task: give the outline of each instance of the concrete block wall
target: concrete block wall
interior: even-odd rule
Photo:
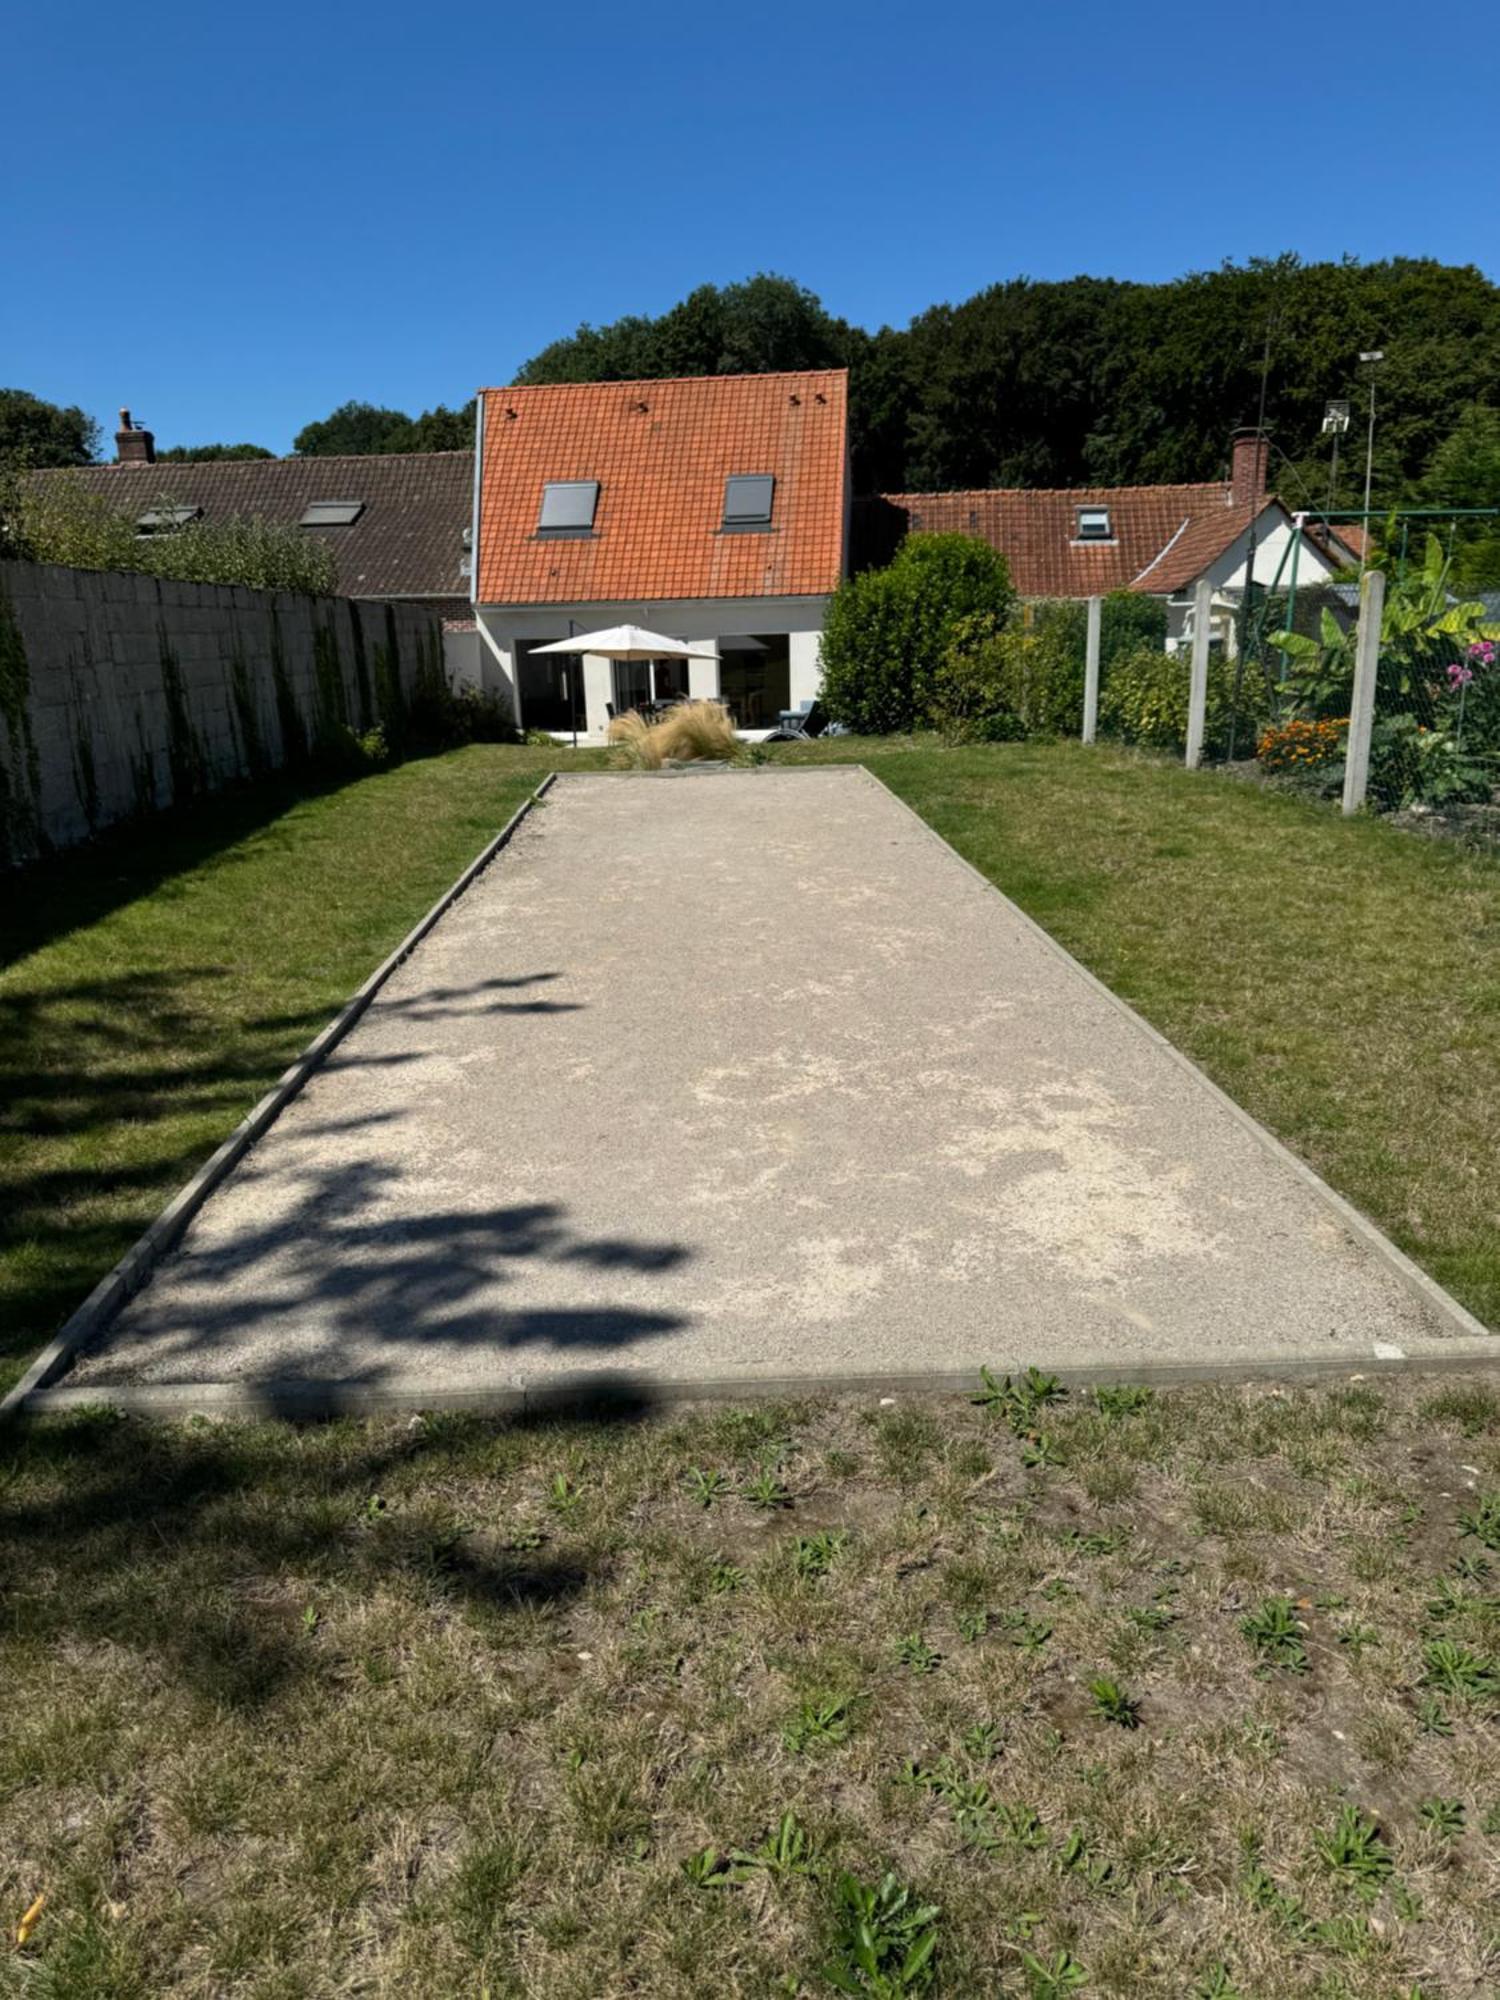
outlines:
[[[344,724],[361,731],[383,721],[392,738],[399,736],[401,712],[423,678],[444,675],[441,618],[425,606],[327,598],[0,560],[0,865],[12,865],[89,837],[123,818],[176,803],[296,760]]]

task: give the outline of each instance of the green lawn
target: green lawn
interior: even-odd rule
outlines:
[[[1500,863],[1364,820],[1124,752],[1057,744],[957,750],[847,740],[777,753],[793,761],[862,758],[965,854],[1492,1325],[1500,1315]],[[551,766],[598,766],[600,754],[476,746],[309,797],[269,790],[219,801],[191,817],[117,835],[8,884],[0,937],[0,1383],[2,1387]]]
[[[46,1419],[12,1434],[0,1475],[0,1994],[67,2000],[298,2000],[407,1994],[430,2000],[832,1995],[824,1967],[849,1973],[852,1993],[1134,2000],[1489,2000],[1500,1976],[1500,1398],[1482,1382],[1377,1384],[1052,1398],[1044,1381],[989,1407],[920,1398],[687,1412],[617,1411],[613,1422],[427,1418],[311,1426]],[[870,1889],[889,1871],[931,1916],[933,1984],[859,1985],[842,1915],[845,1873]],[[10,1938],[38,1897],[46,1898],[23,1949]]]

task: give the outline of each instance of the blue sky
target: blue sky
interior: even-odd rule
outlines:
[[[110,429],[123,402],[166,443],[253,440],[283,451],[300,425],[352,397],[415,410],[506,379],[529,354],[579,323],[664,310],[693,286],[771,269],[797,278],[852,321],[891,324],[1005,277],[1096,273],[1156,280],[1254,254],[1424,254],[1500,272],[1495,174],[1455,117],[1455,51],[1488,47],[1494,23],[1479,0],[1453,0],[1437,37],[1409,9],[1376,0],[1347,21],[1144,0],[961,4],[566,5],[263,4],[229,9],[159,0],[137,11],[55,0],[9,14],[0,271],[0,382],[90,409]]]

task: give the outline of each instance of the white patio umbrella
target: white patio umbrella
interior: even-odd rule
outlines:
[[[561,654],[590,654],[622,662],[653,662],[659,659],[713,659],[717,657],[712,649],[692,646],[630,623],[589,633],[577,634],[566,639],[530,648],[532,655]],[[651,677],[653,693],[655,676]]]
[[[661,658],[717,658],[713,649],[691,646],[684,642],[646,630],[633,624],[625,624],[530,648],[532,654],[591,654],[619,661],[649,661]]]

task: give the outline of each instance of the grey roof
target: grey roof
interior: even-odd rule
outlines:
[[[311,527],[303,531],[326,540],[336,556],[340,594],[358,597],[468,598],[469,588],[464,537],[472,522],[474,456],[471,450],[404,454],[103,466],[31,474],[32,480],[73,480],[136,519],[153,509],[197,507],[208,521],[240,517],[297,525],[310,504],[317,501],[362,502],[362,512],[350,526]]]

